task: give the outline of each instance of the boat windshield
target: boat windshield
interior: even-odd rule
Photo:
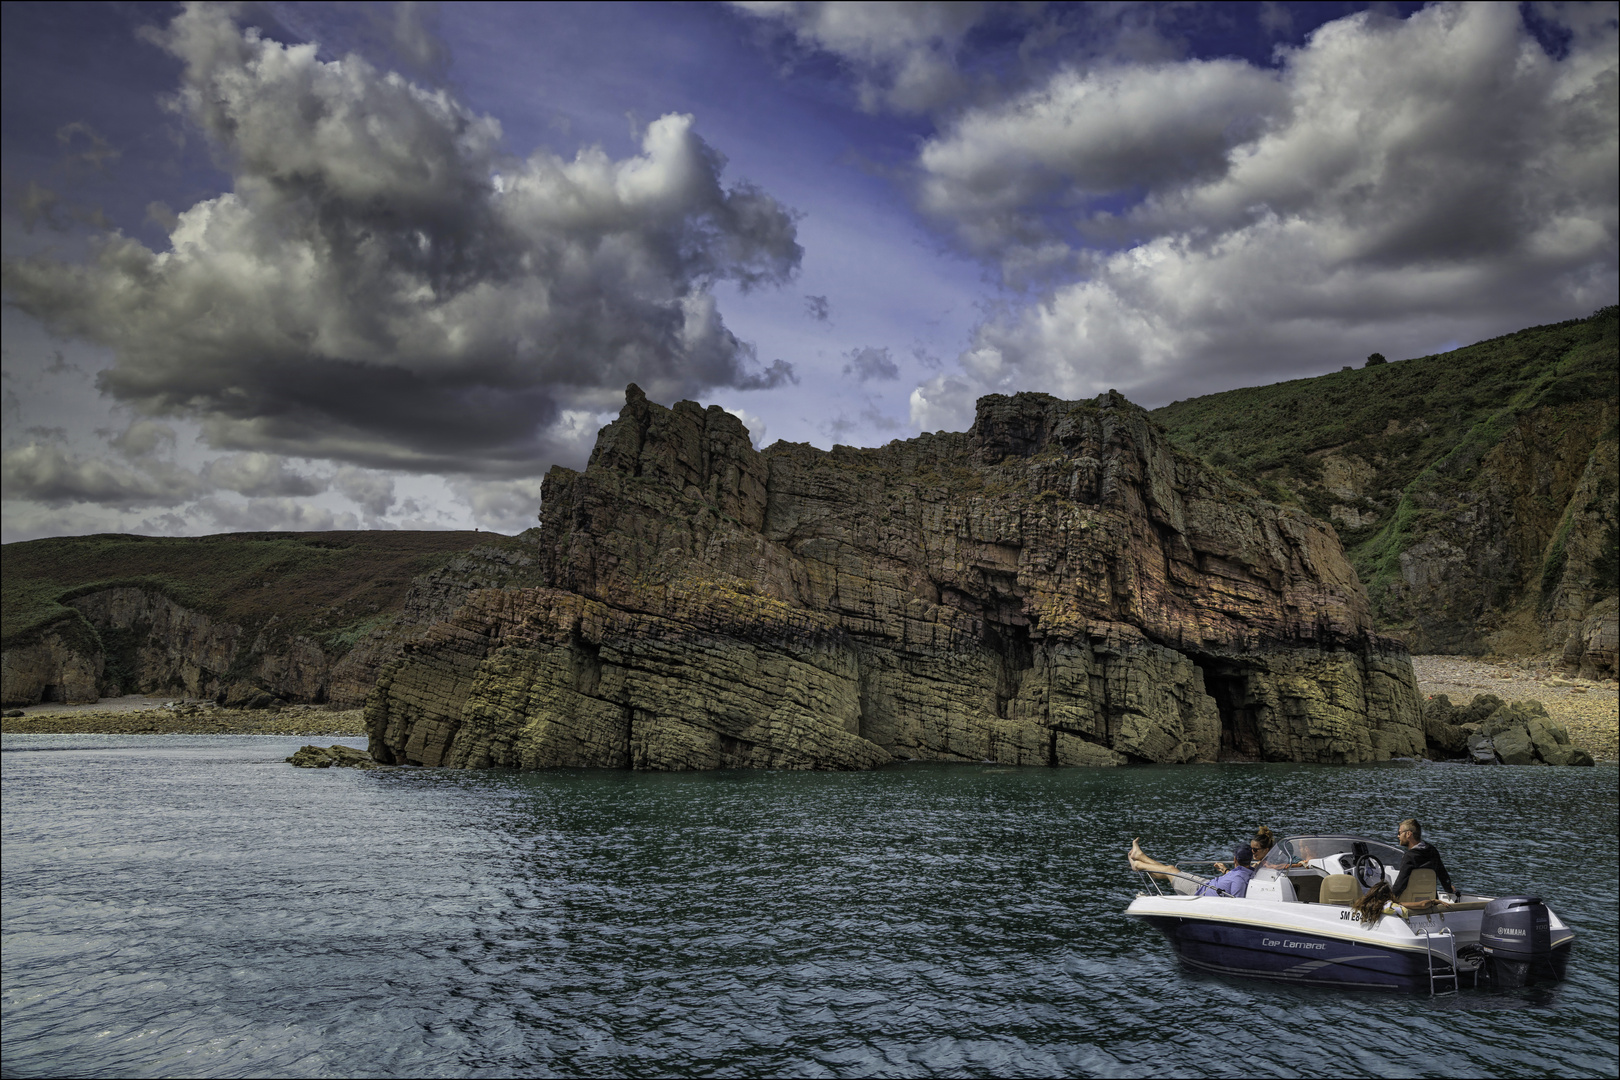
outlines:
[[[1283,869],[1289,866],[1354,853],[1356,843],[1365,844],[1368,851],[1387,867],[1401,865],[1405,851],[1396,845],[1360,837],[1335,835],[1331,836],[1297,836],[1283,839],[1268,854],[1262,865],[1274,869]]]

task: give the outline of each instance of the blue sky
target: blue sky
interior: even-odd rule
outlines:
[[[1336,370],[1373,352],[1412,357],[1616,302],[1616,5],[1107,4],[605,4],[5,5],[3,34],[4,540],[99,531],[188,534],[244,529],[528,527],[548,466],[579,467],[632,379],[665,404],[684,396],[736,411],[759,441],[871,444],[969,424],[977,395],[1033,389],[1073,398],[1116,388],[1147,407],[1198,394]]]

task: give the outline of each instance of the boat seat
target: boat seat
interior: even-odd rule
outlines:
[[[1407,884],[1401,895],[1395,898],[1396,903],[1406,904],[1437,899],[1437,875],[1433,869],[1419,868],[1410,873]]]
[[[1352,874],[1333,874],[1323,879],[1320,891],[1320,903],[1348,905],[1352,904],[1360,897],[1360,890]]]

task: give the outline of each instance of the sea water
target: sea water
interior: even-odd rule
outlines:
[[[911,763],[866,773],[373,770],[297,770],[282,762],[303,740],[254,736],[4,736],[3,783],[3,1071],[5,1075],[236,1076],[1158,1076],[1614,1076],[1617,1048],[1617,769],[1492,768],[1401,763],[1372,767],[1248,765],[1073,769]],[[1280,834],[1345,830],[1393,840],[1398,819],[1419,816],[1462,889],[1542,895],[1578,933],[1568,981],[1555,987],[1439,998],[1293,987],[1185,972],[1158,933],[1120,914],[1141,884],[1123,863],[1133,835],[1157,858],[1218,857],[1264,822]]]

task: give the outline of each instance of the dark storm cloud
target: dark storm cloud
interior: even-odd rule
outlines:
[[[156,39],[186,65],[176,107],[212,141],[235,189],[179,213],[163,252],[114,233],[81,265],[40,257],[5,264],[5,287],[18,306],[60,332],[112,347],[117,361],[97,379],[102,391],[148,415],[195,418],[215,448],[341,460],[365,466],[499,475],[529,472],[555,448],[565,412],[613,407],[630,380],[665,400],[717,387],[757,388],[792,380],[792,367],[779,360],[762,370],[721,319],[709,287],[725,278],[745,289],[788,281],[802,258],[792,213],[755,186],[720,184],[724,159],[695,134],[690,116],[667,115],[646,126],[639,155],[616,161],[592,147],[567,160],[541,150],[522,160],[503,155],[498,122],[467,110],[449,94],[378,70],[357,55],[322,62],[314,45],[285,46],[235,24],[221,7],[188,6]]]

